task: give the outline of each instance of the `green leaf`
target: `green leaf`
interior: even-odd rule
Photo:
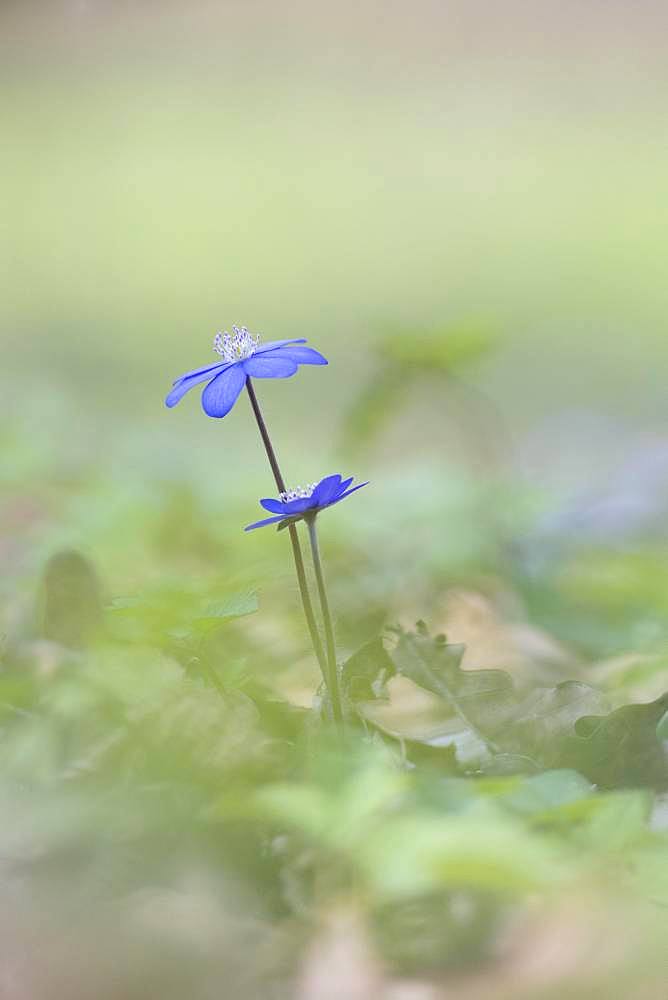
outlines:
[[[416,815],[399,818],[366,844],[361,861],[381,897],[407,898],[439,888],[479,889],[497,893],[527,891],[558,883],[563,874],[558,851],[527,832],[517,821],[491,808],[483,816],[483,812],[443,817]]]
[[[257,594],[252,592],[233,595],[221,602],[212,603],[208,605],[203,615],[194,618],[192,624],[193,630],[199,633],[206,633],[213,629],[217,628],[231,620],[258,612],[259,604]]]
[[[444,637],[431,638],[420,622],[415,634],[396,629],[397,641],[390,654],[398,672],[441,698],[463,727],[484,743],[493,760],[480,762],[484,769],[509,774],[515,766],[522,770],[530,770],[532,764],[547,767],[570,766],[566,752],[568,741],[575,738],[574,724],[582,715],[608,707],[605,699],[594,689],[579,682],[565,682],[553,688],[538,688],[523,698],[517,691],[509,674],[499,670],[462,670],[460,666],[464,650],[462,646],[447,644]],[[450,730],[447,739],[451,741],[455,738]],[[438,736],[430,742],[444,742]]]
[[[227,619],[240,617],[257,612],[259,605],[258,598],[256,592],[246,592],[233,595],[220,602],[215,602],[208,605],[205,612],[206,617],[218,619]]]
[[[658,739],[663,742],[668,742],[668,711],[666,711],[659,721],[656,728],[656,734]]]
[[[577,829],[578,841],[599,851],[621,851],[646,838],[648,821],[652,806],[652,795],[643,789],[636,789],[598,795],[594,801],[595,808],[589,814],[586,822]]]
[[[549,770],[537,775],[526,778],[513,788],[503,799],[503,804],[515,812],[528,816],[543,815],[552,811],[593,796],[592,784],[578,772],[566,769],[559,770]]]
[[[528,754],[545,767],[558,767],[565,764],[570,758],[570,742],[574,739],[575,725],[580,718],[588,712],[607,708],[607,702],[604,696],[595,689],[579,681],[566,681],[552,688],[537,688],[518,703],[508,720],[504,731],[495,735],[505,750]]]
[[[347,698],[352,702],[369,701],[386,697],[386,683],[396,672],[392,660],[385,649],[381,638],[377,637],[362,646],[343,665],[341,673],[342,686]]]
[[[573,764],[604,788],[647,786],[659,789],[668,787],[668,758],[665,745],[659,734],[668,706],[668,693],[650,704],[627,705],[605,716],[587,716],[578,720],[575,727],[576,739],[571,747]]]
[[[398,673],[403,674],[419,686],[443,699],[466,727],[480,736],[492,751],[497,750],[489,730],[500,728],[514,705],[515,695],[512,677],[498,670],[462,671],[460,665],[465,649],[462,645],[448,645],[444,637],[430,638],[422,623],[418,623],[418,632],[412,633],[396,630],[397,642],[390,655]],[[478,724],[482,716],[487,724],[483,730]]]
[[[512,773],[513,769],[526,770],[531,763],[544,768],[572,768],[604,789],[633,786],[663,788],[668,786],[667,748],[657,734],[668,708],[668,694],[650,704],[625,706],[607,715],[608,701],[599,691],[579,681],[566,681],[551,688],[539,687],[523,697],[516,691],[511,676],[500,670],[462,670],[460,665],[463,653],[462,646],[448,645],[443,637],[431,638],[421,622],[414,634],[396,629],[397,642],[390,654],[397,670],[415,683],[440,697],[463,728],[485,743],[489,757],[480,756],[479,768],[487,773]],[[457,742],[451,724],[442,736],[431,736],[429,742],[443,744]]]

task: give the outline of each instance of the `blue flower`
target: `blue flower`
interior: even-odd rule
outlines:
[[[260,500],[261,506],[275,515],[247,526],[244,530],[249,531],[270,524],[280,522],[278,531],[305,517],[314,516],[320,511],[337,503],[369,483],[360,483],[350,489],[353,477],[343,481],[341,475],[332,475],[322,479],[319,483],[280,494],[278,501],[270,498]]]
[[[310,348],[298,346],[306,342],[304,338],[273,341],[260,345],[259,336],[253,336],[246,327],[232,326],[233,334],[219,332],[214,339],[214,350],[223,358],[220,362],[188,372],[176,380],[165,402],[168,407],[174,407],[190,389],[202,382],[208,382],[202,394],[202,405],[207,416],[223,418],[233,407],[248,378],[286,378],[295,374],[300,364],[327,365],[327,361],[320,353]]]

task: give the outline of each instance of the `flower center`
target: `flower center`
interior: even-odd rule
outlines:
[[[286,503],[298,499],[310,498],[318,483],[312,483],[304,487],[300,487],[280,493],[279,498],[281,502]]]
[[[213,349],[227,362],[235,362],[246,359],[252,356],[258,348],[260,339],[259,335],[253,336],[246,327],[232,326],[232,335],[226,331],[222,333],[217,333],[214,339]]]

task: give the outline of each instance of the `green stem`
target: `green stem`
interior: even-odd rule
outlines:
[[[303,558],[297,530],[294,524],[290,524],[288,528],[303,609],[314,650],[317,659],[326,684],[328,683],[327,674],[327,666],[320,636],[315,619],[305,571]],[[246,388],[258,427],[279,493],[286,491],[286,487],[250,377],[246,381]]]
[[[307,524],[314,567],[325,633],[328,673],[328,685],[332,706],[333,717],[337,725],[341,730],[343,720],[338,675],[334,634],[324,578],[320,556],[316,525],[316,514],[305,518]]]

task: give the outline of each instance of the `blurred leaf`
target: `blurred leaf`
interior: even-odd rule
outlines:
[[[576,681],[564,682],[553,688],[537,688],[524,697],[518,693],[509,674],[499,670],[462,670],[460,666],[464,650],[461,646],[447,644],[444,637],[431,638],[421,622],[415,634],[395,629],[396,644],[389,652],[398,672],[443,699],[464,728],[469,730],[485,744],[493,760],[485,762],[485,769],[492,765],[507,771],[518,764],[523,771],[522,760],[545,767],[572,766],[589,773],[571,762],[575,740],[575,724],[582,716],[608,706],[603,696],[593,688]],[[430,742],[442,742],[440,737],[432,737]],[[450,741],[455,738],[452,733],[446,739]]]
[[[398,770],[388,768],[380,755],[355,770],[351,770],[342,781],[335,766],[321,783],[271,785],[261,790],[255,798],[262,812],[281,820],[293,828],[299,829],[320,844],[334,850],[357,852],[373,831],[390,819],[394,808],[406,786],[406,776]]]
[[[193,594],[183,589],[164,588],[156,593],[141,597],[131,597],[115,598],[109,609],[115,634],[130,641],[143,639],[161,646],[168,637],[183,642],[193,638],[197,640],[211,633],[229,621],[255,613],[259,606],[257,593],[244,591],[236,594],[231,594],[216,602],[204,601],[197,593]]]
[[[381,897],[407,898],[439,888],[470,888],[495,892],[525,891],[556,884],[563,878],[563,867],[559,849],[534,837],[517,822],[494,808],[478,815],[448,816],[443,817],[414,815],[398,818],[364,846],[363,864]]]
[[[459,749],[455,744],[431,744],[420,740],[404,738],[401,742],[403,751],[406,759],[410,764],[419,769],[428,768],[434,768],[441,774],[445,772],[455,774],[457,770],[457,765]]]
[[[375,908],[374,915],[374,933],[379,941],[383,958],[391,968],[403,974],[423,975],[428,972],[450,968],[461,969],[493,958],[495,939],[503,924],[503,917],[509,905],[496,894],[467,890],[446,891],[441,889],[430,893],[418,894],[408,899],[394,899]]]
[[[427,331],[410,329],[392,331],[376,342],[377,365],[370,378],[347,413],[343,429],[342,451],[352,452],[368,446],[382,430],[384,425],[399,411],[406,399],[410,388],[423,376],[449,375],[486,355],[495,345],[497,337],[488,329],[473,324],[448,326]]]
[[[224,619],[239,617],[255,613],[258,610],[259,604],[257,593],[253,592],[247,592],[233,595],[221,602],[212,604],[207,607],[205,614],[210,617],[214,617],[218,619]]]
[[[503,804],[514,811],[528,816],[543,815],[553,810],[593,796],[593,789],[591,783],[578,773],[572,770],[562,769],[560,770],[548,770],[541,774],[525,778],[503,797]]]
[[[342,431],[341,450],[345,453],[357,453],[372,442],[382,430],[387,421],[393,416],[402,405],[415,378],[415,374],[395,365],[384,362],[376,369],[373,376],[363,388],[346,414]]]
[[[38,600],[36,634],[73,649],[83,647],[102,623],[102,594],[101,585],[92,563],[78,551],[65,550],[55,554],[47,562],[42,575]]]
[[[595,689],[578,681],[565,681],[552,688],[537,688],[520,701],[511,715],[503,732],[496,735],[506,750],[518,753],[526,753],[546,767],[558,767],[569,762],[570,756],[569,748],[574,738],[575,724],[586,712],[608,707],[605,697]]]
[[[205,633],[220,626],[233,619],[246,616],[255,613],[259,607],[259,601],[256,593],[251,592],[234,595],[219,603],[210,604],[206,609],[203,615],[193,619],[192,626],[195,631]]]
[[[661,789],[668,786],[668,756],[663,742],[656,731],[668,708],[668,693],[650,704],[626,705],[606,716],[586,716],[577,721],[575,728],[577,738],[573,755],[574,765],[603,788],[639,786],[649,786]]]
[[[666,860],[668,849],[668,837],[655,837],[646,843],[643,848],[634,853],[632,869],[630,873],[632,880],[644,895],[665,910],[668,909],[668,866]]]
[[[313,786],[290,784],[276,784],[260,790],[256,796],[256,800],[262,811],[318,840],[328,838],[330,832],[330,825],[333,819],[332,804],[325,792]]]
[[[593,802],[594,808],[589,811],[585,823],[576,825],[576,829],[578,842],[587,844],[597,851],[607,851],[616,852],[626,849],[647,836],[647,823],[651,812],[652,796],[645,790],[632,790],[599,794]]]
[[[366,643],[344,663],[341,673],[342,686],[347,697],[351,702],[368,701],[386,696],[386,682],[396,673],[392,660],[385,649],[381,638],[378,637]]]
[[[140,607],[142,602],[139,597],[114,597],[108,606],[107,610],[113,613],[117,612],[121,613],[124,611],[131,611],[138,607]]]
[[[497,345],[498,337],[489,327],[484,327],[479,324],[449,325],[431,330],[416,330],[408,329],[391,332],[379,342],[379,350],[382,355],[399,365],[445,372],[457,370],[487,355]]]
[[[668,710],[661,717],[657,724],[656,731],[657,738],[664,743],[668,741]]]
[[[432,639],[420,622],[415,634],[396,629],[397,643],[389,652],[398,673],[403,674],[419,686],[442,698],[459,718],[465,727],[471,729],[493,751],[501,750],[494,743],[491,733],[500,728],[507,719],[514,706],[515,694],[512,678],[500,670],[464,671],[459,668],[465,649],[462,645],[448,645],[443,636]],[[478,726],[482,719],[483,727]]]

